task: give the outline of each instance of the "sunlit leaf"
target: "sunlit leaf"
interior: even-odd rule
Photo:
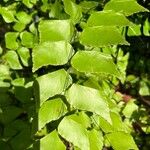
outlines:
[[[26,47],[22,47],[17,50],[17,51],[22,62],[24,66],[29,66],[30,53],[29,49],[26,48]]]
[[[15,79],[10,83],[14,86],[24,86],[25,84],[25,78],[16,78],[18,79]]]
[[[6,48],[14,50],[16,50],[19,46],[17,42],[18,33],[16,32],[7,32],[5,35],[5,40]]]
[[[32,33],[25,31],[21,33],[20,36],[22,45],[28,47],[28,48],[32,48],[34,44],[34,37]]]
[[[68,17],[68,15],[63,11],[64,7],[62,4],[62,2],[61,4],[59,0],[56,0],[54,4],[51,5],[51,10],[49,14],[50,17],[52,18],[63,19],[67,19]],[[46,10],[46,6],[45,4],[45,8]],[[47,6],[49,6],[48,3]]]
[[[115,27],[99,26],[95,26],[97,27],[89,27],[85,28],[81,34],[80,38],[80,42],[85,45],[93,47],[103,47],[108,46],[121,44],[122,45],[128,45],[128,43],[124,38],[119,32],[119,30]]]
[[[47,135],[43,138],[40,140],[40,150],[65,150],[66,148],[62,141],[60,139],[56,130],[54,130],[54,131]]]
[[[97,51],[78,51],[73,57],[71,61],[72,66],[77,70],[80,72],[91,73],[102,73],[109,74],[117,76],[119,75],[119,73],[117,69],[117,66],[114,64],[110,55],[107,55]]]
[[[123,15],[124,14],[113,12],[115,11],[99,11],[101,12],[96,12],[92,13],[90,17],[87,22],[87,25],[91,27],[94,26],[129,26],[133,24]]]
[[[150,82],[148,80],[144,80],[140,82],[140,87],[139,91],[140,95],[145,96],[150,95]]]
[[[44,13],[45,12],[50,9],[50,4],[49,6],[48,0],[42,0],[42,4],[41,9]],[[56,1],[57,1],[58,0],[56,0]]]
[[[90,127],[91,126],[91,122],[90,119],[87,114],[83,111],[76,113],[69,116],[69,118],[77,122],[86,128]]]
[[[133,26],[128,28],[127,35],[130,36],[140,36],[142,34],[141,31],[141,25],[135,25]]]
[[[112,120],[112,124],[109,123],[101,117],[99,117],[99,125],[104,132],[107,133],[119,131],[122,131],[127,132],[127,128],[121,119],[121,116],[120,118],[119,114],[112,112],[110,112],[111,120]]]
[[[68,141],[72,143],[76,146],[82,150],[90,150],[90,146],[88,137],[88,133],[86,129],[81,125],[73,120],[66,117],[60,122],[60,123],[58,127],[58,133],[64,138]]]
[[[79,5],[81,6],[83,12],[87,13],[88,11],[92,10],[97,7],[99,3],[95,1],[81,1]]]
[[[26,24],[30,23],[30,22],[32,18],[30,15],[23,11],[21,11],[17,13],[16,16],[16,17],[19,21],[20,22],[24,24]]]
[[[33,4],[35,4],[37,0],[23,0],[22,3],[29,8],[32,8],[33,6]]]
[[[7,78],[5,79],[9,78],[10,75],[9,68],[8,66],[1,64],[0,65],[0,79],[4,79]]]
[[[66,0],[62,1],[64,2],[64,8],[66,13],[70,15],[70,19],[75,23],[78,23],[82,16],[82,12],[80,6],[70,0]]]
[[[73,84],[69,89],[66,95],[67,96],[67,100],[70,104],[72,106],[77,109],[79,109],[89,111],[95,113],[99,115],[109,122],[111,122],[109,111],[108,104],[107,106],[107,101],[101,96],[99,91],[95,89],[83,86],[77,84]]]
[[[101,132],[94,129],[92,130],[91,130],[88,132],[89,136],[90,146],[90,150],[102,150],[103,146],[103,136]]]
[[[25,29],[26,25],[20,22],[16,22],[13,27],[14,30],[20,32]]]
[[[35,90],[35,96],[36,96],[39,101],[40,99],[40,105],[49,98],[54,96],[58,94],[62,94],[67,87],[71,84],[71,78],[67,72],[63,69],[57,71],[47,74],[46,74],[37,78],[35,84],[34,89],[35,87],[34,92]]]
[[[73,49],[71,45],[67,42],[63,41],[58,41],[60,42],[45,42],[41,44],[37,45],[39,46],[34,47],[32,55],[33,59],[33,72],[34,72],[39,68],[43,66],[51,65],[55,66],[59,65],[63,65],[66,64],[72,55],[73,53]]]
[[[8,51],[5,56],[5,58],[7,61],[11,69],[17,70],[22,69],[22,67],[19,61],[17,53],[14,51]]]
[[[10,23],[15,21],[16,20],[12,11],[8,10],[7,7],[0,7],[0,16],[1,14],[6,23]]]
[[[136,0],[113,0],[109,2],[105,5],[104,10],[114,10],[114,11],[123,13],[128,16],[133,14],[135,13],[148,11],[147,9],[138,4]]]
[[[54,98],[56,99],[49,100],[43,103],[43,104],[39,110],[39,126],[38,126],[40,130],[45,124],[46,124],[54,120],[56,120],[63,116],[67,111],[67,109],[61,98]]]
[[[144,24],[144,35],[146,36],[150,36],[150,23],[148,19],[147,19]]]
[[[15,30],[20,32],[25,29],[26,25],[30,23],[32,18],[32,17],[25,12],[23,11],[21,11],[16,14],[17,21],[14,25],[13,27],[14,29]]]
[[[42,42],[53,41],[60,41],[65,40],[70,41],[72,37],[73,33],[73,27],[70,21],[71,20],[48,20],[44,21],[41,21],[38,28],[39,32],[40,40],[41,44]]]
[[[125,117],[127,118],[131,118],[132,116],[133,114],[134,116],[134,112],[135,114],[138,110],[138,106],[139,105],[135,104],[136,103],[132,100],[128,102],[124,108],[122,112]]]
[[[112,132],[114,133],[107,134],[106,137],[110,143],[114,150],[127,150],[131,149],[138,150],[138,149],[131,135],[127,133],[121,132]]]

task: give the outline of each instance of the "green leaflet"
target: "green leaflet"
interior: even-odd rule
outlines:
[[[70,18],[75,24],[78,23],[82,16],[82,14],[81,7],[75,3],[70,0],[65,0],[63,1],[64,3],[64,8],[66,13],[70,15]]]
[[[112,124],[109,123],[101,117],[99,117],[99,125],[104,132],[107,133],[119,131],[122,131],[127,132],[127,128],[123,122],[122,122],[121,118],[117,113],[111,112],[110,111],[111,121],[112,119]]]
[[[74,144],[74,146],[76,146],[82,150],[90,150],[90,146],[89,142],[88,133],[86,129],[81,125],[73,120],[68,118],[69,117],[65,117],[60,123],[58,127],[58,133],[64,138],[68,141]]]
[[[104,118],[106,120],[111,123],[111,119],[110,117],[108,105],[106,100],[102,98],[99,91],[92,88],[87,87],[76,84],[73,84],[69,89],[66,94],[67,100],[70,104],[72,106],[77,109],[79,109],[89,111],[97,114]]]
[[[5,65],[1,64],[0,65],[0,80],[3,79],[1,80],[9,78],[10,76],[9,67]]]
[[[150,85],[150,81],[146,79],[142,79],[144,80],[140,81],[140,87],[139,92],[141,96],[145,96],[150,95],[150,87],[149,89]]]
[[[52,99],[45,102],[43,104],[39,110],[39,114],[38,118],[39,122],[38,128],[40,129],[44,127],[44,125],[54,120],[56,120],[63,116],[67,111],[67,107],[66,106],[63,102],[61,98],[54,98],[56,99]]]
[[[89,131],[88,132],[90,144],[90,150],[102,150],[103,146],[103,136],[101,132],[102,131],[98,131],[94,129]]]
[[[7,7],[1,7],[0,5],[0,16],[1,14],[6,23],[10,23],[16,21],[16,18],[15,20],[13,11],[8,10]]]
[[[114,11],[123,13],[127,16],[131,15],[135,13],[148,11],[147,9],[138,4],[136,0],[112,0],[106,4],[104,8],[104,10],[114,10]]]
[[[37,78],[34,84],[34,86],[35,96],[38,101],[40,101],[40,105],[49,98],[54,96],[58,94],[62,94],[66,88],[70,85],[72,81],[70,75],[63,69],[57,71],[47,74],[46,74]]]
[[[96,47],[103,47],[108,46],[121,44],[122,45],[129,45],[129,44],[119,32],[119,31],[116,27],[110,26],[111,27],[107,26],[96,26],[94,27],[89,27],[85,28],[81,34],[80,38],[80,42],[83,44],[87,46]]]
[[[138,149],[131,135],[127,133],[121,132],[112,132],[114,133],[107,134],[106,137],[110,143],[114,150],[130,150],[128,149],[138,150]]]
[[[90,11],[97,7],[99,3],[95,1],[81,1],[79,5],[81,6],[83,12],[86,13],[89,11]]]
[[[87,128],[91,126],[91,121],[89,117],[84,111],[80,111],[80,112],[73,114],[69,116],[68,117],[73,120],[80,124],[84,127]]]
[[[16,22],[13,27],[14,30],[20,32],[25,29],[26,25],[20,22]]]
[[[34,45],[34,35],[32,33],[25,31],[20,34],[21,42],[22,45],[28,48],[32,48]]]
[[[14,86],[24,86],[25,84],[25,78],[18,78],[14,80],[10,83]]]
[[[138,110],[138,105],[132,100],[128,102],[124,108],[122,112],[125,117],[128,118],[132,118],[133,113],[137,112]]]
[[[61,11],[65,8],[64,7],[62,3],[61,4],[59,0],[55,0],[55,3],[51,5],[51,10],[49,14],[50,17],[55,18],[62,20],[63,19],[67,19],[68,17],[68,15],[64,12],[66,11]]]
[[[21,11],[17,13],[16,16],[17,20],[13,27],[14,29],[15,30],[20,32],[25,29],[26,25],[30,23],[32,19],[31,15],[29,15],[25,12],[23,11]]]
[[[17,53],[14,51],[8,51],[5,56],[5,58],[7,61],[11,69],[18,70],[22,69],[22,67],[19,61]]]
[[[42,4],[41,9],[44,13],[45,12],[50,9],[49,1],[47,0],[42,0]]]
[[[87,24],[89,27],[96,26],[129,26],[133,24],[123,15],[124,14],[113,12],[115,11],[99,11],[101,12],[96,12],[92,13],[90,17],[87,22]]]
[[[141,25],[135,25],[133,26],[128,28],[127,35],[130,36],[140,36],[142,34],[141,31]]]
[[[34,34],[36,36],[33,38],[37,39],[33,42],[36,42],[36,45],[38,43],[37,30],[37,29],[34,23],[33,23],[31,24],[30,24],[29,28],[30,32]]]
[[[62,141],[60,139],[56,130],[54,130],[54,131],[47,135],[43,138],[40,140],[40,150],[65,150],[66,148]]]
[[[22,62],[24,66],[28,67],[29,65],[30,57],[30,53],[29,49],[25,47],[22,47],[17,50],[17,51]]]
[[[72,25],[70,20],[48,20],[44,21],[41,21],[38,28],[39,32],[40,39],[40,43],[50,41],[61,41],[63,40],[70,41],[73,35],[73,25]]]
[[[126,77],[125,78],[126,75],[126,71],[128,63],[129,55],[129,53],[128,53],[125,55],[124,55],[122,50],[119,50],[118,55],[118,59],[117,57],[118,60],[117,65],[119,69],[121,76],[120,74],[121,79],[120,77],[121,82],[125,82],[123,81],[127,79],[125,79]]]
[[[56,42],[46,42],[42,43],[35,47],[34,47],[32,55],[33,59],[33,72],[34,72],[39,68],[43,66],[51,65],[55,66],[59,65],[63,65],[67,63],[70,58],[73,54],[73,49],[71,45],[68,42],[64,41],[60,41]]]
[[[16,16],[16,17],[20,23],[25,24],[25,25],[30,23],[32,19],[32,17],[30,15],[23,11],[21,11],[17,13]]]
[[[102,73],[109,74],[117,76],[119,76],[119,73],[117,69],[117,66],[114,64],[110,55],[107,55],[97,51],[78,51],[73,57],[71,61],[71,65],[78,71],[80,72],[91,73]]]
[[[5,35],[5,40],[6,48],[14,50],[16,50],[19,46],[17,42],[18,32],[7,32]]]
[[[22,3],[29,8],[32,8],[35,3],[36,5],[36,1],[38,0],[22,0]]]

